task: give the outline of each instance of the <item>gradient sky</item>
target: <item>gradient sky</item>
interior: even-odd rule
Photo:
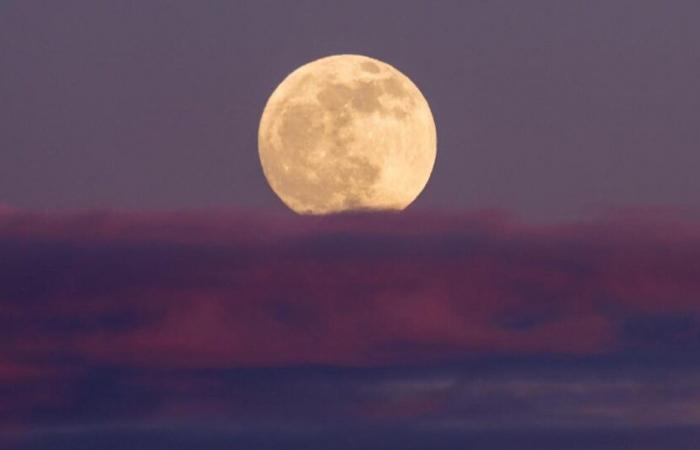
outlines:
[[[282,78],[301,64],[331,53],[361,53],[393,63],[417,83],[431,104],[439,133],[438,157],[433,177],[414,209],[502,208],[532,219],[576,218],[602,208],[648,203],[698,207],[700,187],[697,117],[700,113],[700,29],[697,25],[700,7],[697,1],[442,1],[363,1],[341,2],[309,1],[65,1],[57,2],[3,0],[0,11],[0,202],[31,209],[113,207],[122,208],[239,207],[284,210],[262,177],[257,154],[256,129],[265,101]]]
[[[693,1],[288,1],[4,1],[0,1],[0,447],[4,450],[606,450],[697,450],[700,439],[700,96],[700,3]],[[438,127],[438,159],[427,189],[407,212],[308,217],[291,214],[267,187],[257,159],[257,123],[268,95],[287,73],[307,61],[334,53],[363,53],[392,63],[415,81],[430,102]]]

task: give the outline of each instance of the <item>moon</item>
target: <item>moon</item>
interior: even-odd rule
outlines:
[[[436,156],[437,141],[435,123],[428,103],[416,85],[397,69],[386,63],[368,56],[344,54],[325,57],[301,66],[286,77],[270,96],[262,114],[258,135],[259,155],[264,174],[272,189],[287,206],[297,213],[319,215],[351,211],[386,210],[403,210],[414,201],[424,188],[432,172]]]

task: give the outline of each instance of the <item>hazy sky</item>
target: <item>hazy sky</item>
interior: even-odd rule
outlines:
[[[285,210],[264,181],[258,159],[256,137],[259,118],[267,97],[287,73],[309,60],[335,53],[361,53],[387,61],[405,73],[420,87],[432,107],[438,130],[438,156],[433,176],[413,208],[458,210],[480,208],[500,208],[531,218],[563,218],[604,207],[652,204],[699,207],[700,79],[700,3],[693,1],[455,1],[451,2],[199,1],[85,1],[33,2],[3,0],[0,11],[0,203],[31,209],[101,208],[156,209],[221,207]]]

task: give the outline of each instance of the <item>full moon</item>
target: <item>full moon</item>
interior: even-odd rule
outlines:
[[[394,67],[376,59],[359,55],[335,55],[313,61],[300,67],[287,76],[271,95],[263,111],[258,134],[259,154],[264,174],[272,189],[289,208],[300,214],[329,214],[347,211],[402,210],[412,203],[424,188],[431,174],[436,156],[436,131],[432,113],[426,100],[414,83]]]

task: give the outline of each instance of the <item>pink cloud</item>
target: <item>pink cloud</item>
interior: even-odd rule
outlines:
[[[0,240],[6,258],[0,263],[6,276],[0,282],[0,307],[12,330],[0,349],[34,360],[59,351],[100,364],[188,367],[315,364],[376,365],[471,358],[486,354],[601,354],[644,345],[645,336],[628,336],[628,329],[638,316],[700,315],[700,228],[693,223],[650,225],[635,217],[633,224],[620,220],[551,226],[531,226],[494,214],[467,216],[433,215],[365,215],[324,218],[297,218],[215,213],[35,215],[18,212],[0,217]],[[684,335],[691,341],[696,334],[688,330]]]

